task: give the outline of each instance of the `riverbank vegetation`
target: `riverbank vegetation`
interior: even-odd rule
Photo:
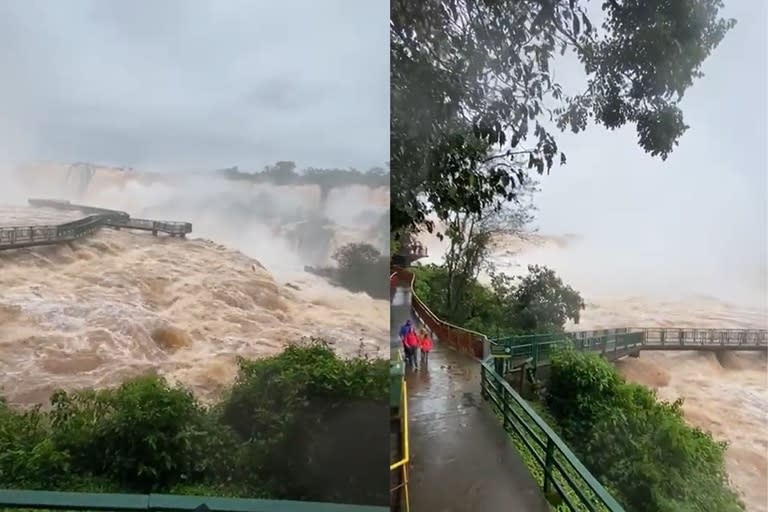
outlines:
[[[57,392],[50,398],[50,407],[21,411],[0,401],[0,488],[105,492],[172,493],[386,505],[389,490],[381,488],[387,477],[388,453],[384,450],[370,450],[371,446],[388,446],[389,361],[363,358],[340,360],[323,340],[311,340],[287,347],[280,355],[260,360],[241,360],[237,380],[217,405],[201,405],[190,391],[153,375],[131,379],[115,389]]]
[[[561,436],[593,474],[629,512],[733,512],[744,510],[737,495],[729,486],[724,459],[726,444],[714,440],[710,433],[687,425],[682,414],[682,399],[671,403],[658,400],[654,391],[637,384],[628,383],[608,361],[596,354],[563,349],[552,358],[543,404],[554,420]]]
[[[372,245],[365,243],[352,243],[340,247],[334,254],[332,258],[336,262],[336,266],[316,267],[305,267],[305,270],[324,278],[330,283],[356,293],[361,292],[366,294],[375,299],[387,299],[389,295],[389,287],[387,277],[391,260],[388,255],[382,253]]]
[[[294,161],[280,161],[272,165],[265,166],[263,170],[254,172],[243,171],[236,167],[215,171],[220,175],[228,179],[258,183],[268,183],[276,185],[316,185],[330,188],[357,185],[373,188],[378,187],[389,187],[390,181],[390,176],[387,169],[378,167],[363,171],[355,169],[339,169],[307,168],[299,171]]]

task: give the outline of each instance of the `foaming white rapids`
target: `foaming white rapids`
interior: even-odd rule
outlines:
[[[526,241],[506,239],[497,240],[493,261],[497,270],[516,275],[524,274],[528,264],[547,265],[583,294],[587,305],[579,325],[568,325],[572,329],[593,329],[634,326],[641,327],[768,328],[768,283],[765,278],[765,269],[723,268],[704,272],[696,261],[697,253],[689,253],[690,265],[678,264],[682,256],[676,254],[664,265],[664,246],[644,247],[641,239],[628,257],[624,248],[601,244],[572,234],[559,236],[533,235]],[[729,353],[721,356],[692,352],[643,352],[639,358],[627,358],[618,362],[617,367],[627,379],[656,389],[661,399],[669,400],[684,398],[684,417],[690,424],[711,432],[715,438],[729,443],[726,459],[728,473],[733,485],[741,495],[750,512],[768,512],[768,371],[765,354]],[[428,248],[431,262],[441,261],[447,245],[426,233],[420,239]],[[657,263],[642,262],[644,256],[654,262],[653,254]]]
[[[59,166],[43,173],[50,178],[35,188],[29,179],[18,188],[26,195],[0,198],[7,204],[21,205],[31,196],[63,198],[91,205],[126,210],[134,216],[193,222],[192,238],[153,237],[148,233],[103,229],[94,236],[66,245],[0,252],[0,388],[11,403],[26,405],[45,401],[53,389],[116,385],[130,376],[155,372],[190,386],[205,400],[214,398],[235,377],[237,356],[260,357],[276,354],[287,344],[310,335],[332,340],[336,351],[344,357],[362,353],[374,357],[385,357],[388,334],[388,303],[328,285],[324,280],[302,271],[305,264],[325,263],[335,247],[348,241],[370,241],[369,226],[355,220],[367,211],[369,217],[385,214],[378,190],[345,190],[348,219],[332,218],[333,193],[323,202],[317,188],[253,186],[204,177],[185,178],[179,175],[152,177],[127,173],[96,173],[84,194],[75,192]],[[17,206],[0,208],[0,225],[26,225],[52,223],[82,217],[82,214]],[[311,236],[317,226],[324,228],[325,239]],[[323,216],[325,221],[305,226]]]

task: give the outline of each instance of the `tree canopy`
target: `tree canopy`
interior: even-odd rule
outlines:
[[[459,0],[391,1],[391,113],[392,230],[432,227],[426,217],[432,210],[442,219],[458,207],[474,213],[515,198],[520,183],[532,172],[548,173],[556,161],[567,161],[554,136],[557,130],[583,131],[590,121],[611,129],[634,124],[641,149],[665,160],[687,128],[679,104],[685,92],[700,75],[700,66],[736,21],[719,17],[722,0],[605,0],[600,5],[602,22],[598,27],[597,9],[588,9],[589,0]],[[567,95],[553,77],[552,66],[569,51],[576,55],[587,76],[580,93]]]
[[[343,169],[307,168],[299,171],[294,161],[279,161],[272,165],[265,166],[263,170],[258,172],[248,172],[240,170],[237,166],[216,171],[216,173],[232,180],[241,180],[260,183],[270,183],[276,185],[317,185],[328,188],[355,185],[360,185],[370,187],[388,186],[390,180],[388,168],[375,167],[363,172],[356,169]]]
[[[426,265],[412,268],[416,275],[414,286],[415,293],[439,317],[451,323],[494,337],[551,332],[562,332],[568,320],[578,323],[581,311],[586,307],[584,301],[579,293],[560,279],[553,270],[538,266],[528,266],[528,274],[514,277],[504,274],[491,272],[491,285],[485,285],[470,275],[460,274],[462,285],[451,294],[445,293],[451,286],[452,275],[448,266]]]

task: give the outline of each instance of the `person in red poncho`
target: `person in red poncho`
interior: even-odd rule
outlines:
[[[414,328],[412,326],[406,333],[403,339],[403,343],[406,353],[406,360],[414,370],[418,369],[418,356],[417,352],[419,347],[419,340]]]
[[[419,340],[419,347],[421,351],[421,360],[422,366],[426,366],[428,363],[429,352],[432,350],[433,345],[432,340],[429,334],[425,329],[421,329],[418,336]]]

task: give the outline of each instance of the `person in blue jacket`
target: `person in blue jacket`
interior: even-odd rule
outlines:
[[[412,322],[409,318],[401,327],[399,331],[399,336],[401,344],[403,348],[404,355],[406,366],[410,366],[413,367],[415,358],[413,353],[413,349],[405,343],[407,334],[413,330],[413,326]]]
[[[399,336],[401,340],[402,341],[405,336],[411,328],[412,326],[412,322],[409,318],[401,327],[399,332]]]

